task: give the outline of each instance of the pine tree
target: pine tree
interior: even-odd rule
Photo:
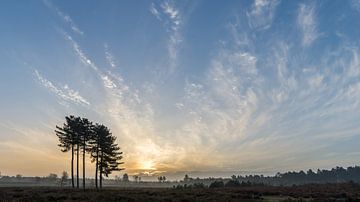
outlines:
[[[79,133],[80,141],[79,143],[82,148],[82,152],[83,162],[82,161],[83,169],[83,189],[85,189],[86,175],[86,171],[85,167],[86,163],[85,158],[86,154],[89,149],[88,148],[88,142],[90,141],[92,134],[92,130],[93,126],[91,122],[87,119],[86,118],[82,118],[80,121],[79,126]]]
[[[119,169],[119,165],[123,164],[123,162],[119,162],[122,158],[122,152],[120,152],[120,148],[118,146],[115,142],[117,137],[112,136],[111,132],[106,126],[102,125],[96,124],[94,128],[94,134],[92,140],[90,141],[92,146],[91,149],[91,153],[92,161],[97,163],[96,164],[95,179],[96,187],[98,187],[98,172],[100,179],[100,188],[102,188],[102,183],[103,175],[107,176],[106,177],[114,171],[119,171],[124,169],[120,168]]]
[[[67,152],[71,150],[71,172],[72,186],[74,189],[74,173],[73,169],[74,165],[74,156],[75,148],[74,148],[77,143],[77,135],[74,130],[75,122],[75,117],[73,116],[68,116],[64,118],[66,119],[66,123],[63,124],[63,127],[56,126],[56,128],[55,132],[59,139],[60,144],[59,142],[58,146],[62,148],[61,151],[63,152]]]
[[[97,125],[93,126],[93,134],[89,142],[90,148],[90,153],[92,160],[92,162],[96,162],[95,165],[95,185],[97,189],[98,187],[98,179],[99,161],[100,148],[101,146],[104,138],[105,138],[108,131],[106,127],[104,125],[96,124]]]
[[[74,119],[74,123],[72,127],[75,134],[76,140],[75,138],[76,148],[76,154],[77,160],[76,158],[77,163],[77,167],[76,169],[77,175],[76,173],[77,180],[76,178],[77,184],[77,188],[79,188],[79,160],[80,150],[82,134],[83,132],[82,121],[80,117],[75,117]]]

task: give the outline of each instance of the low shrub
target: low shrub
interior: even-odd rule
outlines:
[[[230,180],[226,182],[224,186],[227,187],[240,187],[241,185],[239,181],[235,180]]]
[[[222,181],[216,181],[212,182],[209,186],[209,188],[220,188],[224,187],[224,182]]]

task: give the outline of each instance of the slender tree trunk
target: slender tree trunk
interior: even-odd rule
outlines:
[[[100,165],[100,189],[102,189],[102,169]]]
[[[85,176],[85,156],[86,150],[85,152],[86,146],[86,140],[84,135],[83,140],[83,188],[85,191],[85,179],[86,181]]]
[[[73,171],[74,163],[74,145],[72,145],[72,149],[71,153],[72,151],[71,162],[71,174],[72,184],[72,188],[74,188],[74,169]]]
[[[77,146],[77,188],[79,188],[79,143]]]
[[[101,154],[100,165],[100,189],[102,189],[102,176],[103,166],[102,168],[103,162],[103,154]]]
[[[96,189],[98,189],[98,155],[99,153],[98,148],[97,146],[96,157],[96,166],[95,177],[95,181]]]

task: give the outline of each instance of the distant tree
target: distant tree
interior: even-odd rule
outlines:
[[[231,179],[235,181],[236,179],[237,181],[237,178],[234,174],[233,176],[232,174]]]
[[[133,177],[135,182],[138,182],[139,176],[138,175],[134,175]]]
[[[56,175],[58,174],[51,173],[45,178],[49,181],[52,182],[56,182],[58,176]]]
[[[166,181],[166,177],[164,176],[160,176],[159,175],[158,180],[160,183],[162,182],[165,182]]]
[[[123,181],[125,182],[129,182],[129,177],[127,173],[126,172],[123,176]]]
[[[191,178],[187,175],[189,174],[185,174],[184,181],[185,182],[189,182]]]
[[[61,181],[61,186],[62,188],[65,182],[65,185],[67,181],[69,176],[68,177],[68,173],[65,171],[62,172]]]
[[[56,175],[58,174],[50,173],[47,178],[50,179],[57,179],[58,176]]]
[[[22,179],[22,175],[21,174],[17,174],[16,177],[18,179]]]

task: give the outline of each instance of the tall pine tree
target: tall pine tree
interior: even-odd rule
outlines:
[[[58,126],[56,126],[56,128],[55,132],[59,139],[60,144],[59,142],[58,146],[62,148],[61,151],[63,152],[67,152],[71,150],[71,176],[72,186],[74,189],[74,161],[75,145],[77,145],[77,135],[74,130],[75,122],[75,117],[73,116],[67,116],[66,118],[65,116],[66,122],[67,123],[64,123],[62,127]]]
[[[119,169],[119,165],[123,164],[123,162],[119,162],[122,158],[122,152],[120,152],[120,148],[118,146],[115,142],[117,137],[112,136],[111,132],[106,126],[97,124],[94,127],[94,133],[92,140],[90,141],[91,147],[91,152],[92,162],[96,161],[95,182],[97,189],[98,187],[98,174],[100,178],[100,188],[102,187],[102,183],[103,175],[107,176],[113,172],[111,171],[119,171],[124,169],[120,168]]]

